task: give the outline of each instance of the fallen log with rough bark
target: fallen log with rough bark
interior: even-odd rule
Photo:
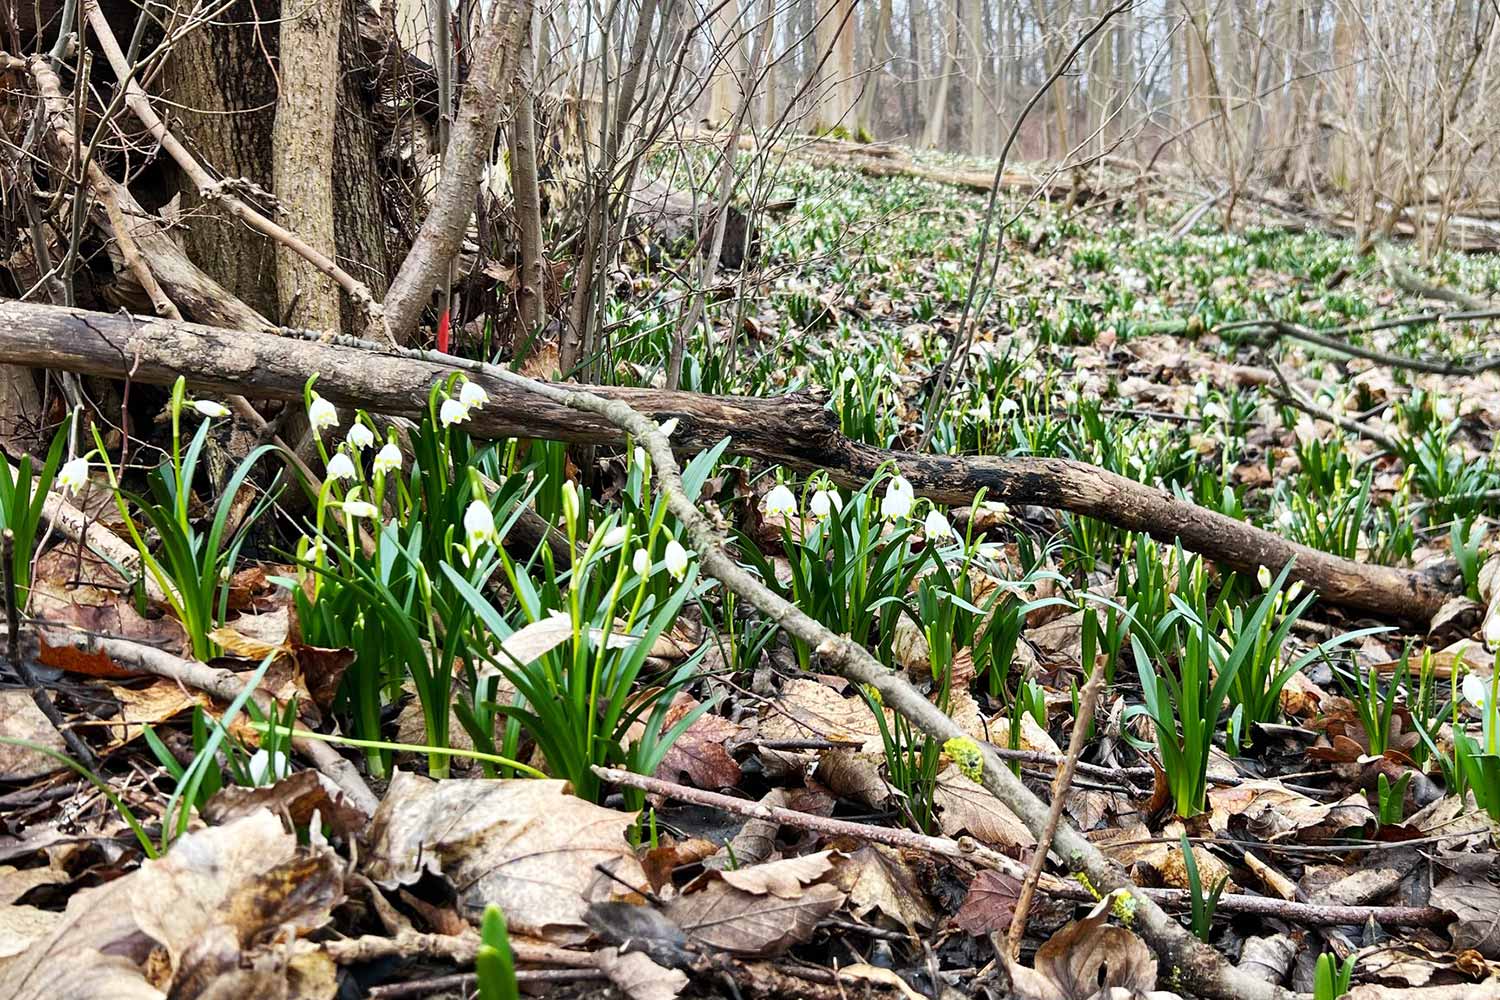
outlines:
[[[640,182],[631,192],[627,213],[626,235],[642,241],[650,252],[657,246],[675,255],[699,253],[707,257],[719,214],[719,205],[658,179]],[[724,236],[717,265],[731,269],[738,269],[757,252],[757,233],[751,219],[739,208],[731,204],[725,208],[726,216]]]
[[[1331,604],[1401,620],[1428,621],[1453,594],[1438,580],[1423,573],[1357,562],[1323,553],[1082,462],[1050,458],[965,457],[892,452],[843,437],[824,403],[809,393],[767,398],[713,396],[646,389],[600,388],[598,394],[621,400],[658,421],[677,420],[672,443],[686,453],[697,452],[729,436],[732,452],[805,471],[826,470],[843,485],[859,486],[892,462],[920,494],[949,505],[970,502],[981,489],[990,500],[1067,510],[1183,545],[1243,574],[1294,562],[1293,575]],[[265,333],[227,330],[185,322],[15,302],[0,303],[0,364],[38,366],[165,385],[184,375],[193,390],[296,401],[309,375],[319,373],[319,391],[336,404],[415,418],[425,412],[431,387],[460,367],[487,391],[491,402],[465,425],[472,433],[490,437],[529,437],[597,444],[619,444],[622,432],[609,423],[540,398],[483,371],[482,364],[434,355],[394,354]]]

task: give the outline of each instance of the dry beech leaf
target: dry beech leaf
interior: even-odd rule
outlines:
[[[884,753],[878,727],[869,706],[859,697],[846,698],[830,687],[809,678],[794,678],[784,685],[778,697],[759,721],[759,737],[768,740],[822,739],[837,743],[847,743],[864,751]]]
[[[1029,712],[1022,712],[1018,748],[1022,750],[1027,750],[1062,756],[1062,750],[1049,733],[1038,724]],[[992,718],[988,724],[988,741],[1000,747],[1010,747],[1010,720],[1007,715],[1001,714]]]
[[[850,911],[862,918],[875,911],[901,924],[911,932],[932,926],[936,921],[936,916],[920,877],[899,850],[881,845],[865,844],[835,859],[835,871],[830,881],[847,893]]]
[[[971,882],[968,892],[953,919],[954,925],[969,934],[979,936],[1007,931],[1013,918],[1021,884],[1019,880],[1008,874],[990,869],[980,870]]]
[[[1066,925],[1037,950],[1032,969],[1020,965],[1005,955],[1005,961],[1012,980],[1013,995],[1019,1000],[1087,1000],[1097,997],[1107,1000],[1136,997],[1165,1000],[1176,995],[1156,990],[1157,963],[1149,948],[1130,930],[1106,923],[1114,898],[1109,895],[1084,918]]]
[[[601,863],[627,885],[645,887],[646,876],[625,838],[634,816],[600,807],[567,793],[565,780],[431,780],[398,770],[370,826],[370,846],[364,860],[365,873],[385,888],[414,883],[425,871],[444,877],[456,890],[465,915],[477,924],[488,902],[501,906],[514,933],[540,935],[556,943],[577,943],[589,936],[583,917],[589,903],[623,893],[623,887],[594,870]]]
[[[818,881],[833,868],[832,851],[823,851],[813,854],[731,870],[717,871],[716,875],[737,889],[755,895],[770,895],[783,899],[795,899],[801,896],[805,885]]]
[[[933,799],[939,810],[939,824],[944,834],[952,837],[966,832],[987,845],[1002,849],[1034,846],[1035,837],[1012,811],[981,786],[960,773],[956,767],[950,765],[939,773]]]
[[[12,1000],[105,1000],[162,1000],[167,994],[197,996],[202,985],[227,980],[256,984],[262,995],[287,995],[291,971],[284,959],[290,941],[323,925],[342,896],[342,865],[328,847],[301,847],[276,816],[263,810],[227,825],[198,831],[180,839],[168,854],[104,885],[75,893],[52,933],[6,965],[0,976],[0,995]],[[225,997],[257,994],[227,991]]]
[[[60,753],[66,753],[66,746],[61,735],[37,706],[29,691],[18,688],[0,690],[0,737],[33,743]],[[7,743],[0,745],[0,781],[21,781],[41,777],[59,770],[64,766],[51,757],[28,748]]]
[[[711,856],[720,848],[713,842],[701,837],[694,837],[677,843],[669,836],[663,836],[660,846],[646,851],[641,861],[653,890],[660,891],[671,882],[674,871],[681,867],[698,863]]]
[[[820,883],[807,887],[796,899],[784,899],[768,894],[758,895],[742,891],[721,880],[712,880],[700,891],[677,897],[666,904],[665,913],[694,941],[702,946],[741,955],[762,957],[779,954],[810,937],[820,920],[838,908],[845,899],[844,893],[832,885]]]
[[[861,803],[875,809],[885,809],[890,803],[895,793],[884,777],[886,760],[883,754],[849,750],[823,751],[819,756],[815,771],[816,779],[841,798]]]
[[[688,983],[688,976],[679,970],[665,968],[640,951],[621,954],[614,946],[600,950],[597,954],[597,968],[609,978],[613,985],[631,1000],[675,1000]]]

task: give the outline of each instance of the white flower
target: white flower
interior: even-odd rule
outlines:
[[[400,448],[393,442],[389,442],[377,453],[372,467],[376,473],[385,473],[398,470],[402,467],[403,458]]]
[[[797,510],[797,501],[791,490],[783,484],[778,484],[762,498],[762,509],[767,515],[780,516],[790,516],[795,514]]]
[[[1465,699],[1476,708],[1483,710],[1486,705],[1489,694],[1489,685],[1475,673],[1471,671],[1466,674],[1462,683],[1462,691]]]
[[[311,426],[315,433],[319,433],[323,430],[337,425],[339,417],[336,409],[331,403],[314,393],[308,409],[308,415]]]
[[[454,424],[461,423],[468,419],[470,413],[469,409],[456,399],[449,398],[444,400],[440,408],[439,415],[440,423],[446,427]]]
[[[473,500],[467,508],[464,517],[464,524],[467,547],[473,552],[483,543],[494,543],[497,538],[496,529],[492,512],[488,504],[480,500]]]
[[[459,403],[468,409],[480,409],[489,402],[489,398],[485,390],[475,382],[465,380],[460,391]]]
[[[1270,589],[1273,582],[1273,578],[1268,567],[1261,565],[1257,572],[1257,580],[1262,589]]]
[[[659,429],[662,435],[669,438],[676,429],[678,424],[678,419],[674,417],[660,424]]]
[[[644,577],[650,572],[652,563],[649,552],[644,548],[640,548],[635,551],[632,558],[632,569],[638,575]]]
[[[1450,422],[1458,416],[1458,402],[1451,396],[1440,396],[1434,402],[1434,415],[1441,421],[1445,423]]]
[[[288,757],[284,752],[278,751],[273,754],[263,749],[259,749],[251,756],[248,766],[249,777],[254,785],[259,786],[269,785],[287,776],[290,772],[290,765]]]
[[[566,480],[561,487],[561,504],[565,519],[569,523],[576,522],[580,510],[577,490],[572,480]]]
[[[930,540],[954,536],[954,530],[950,522],[942,512],[934,508],[927,515],[924,522],[924,533]]]
[[[1484,623],[1483,638],[1486,644],[1492,651],[1500,648],[1500,611],[1493,611]]]
[[[647,456],[645,451],[641,446],[636,446],[633,451],[632,456],[632,461],[635,466],[645,468],[647,461]]]
[[[220,418],[227,417],[230,411],[220,403],[208,400],[198,400],[193,403],[194,409],[201,415],[208,418]]]
[[[78,492],[87,485],[89,464],[86,458],[80,457],[66,462],[59,471],[56,477],[56,482],[64,495]]]
[[[351,426],[346,436],[346,441],[351,447],[361,451],[373,445],[375,440],[373,431],[362,421],[356,421]]]
[[[827,517],[833,508],[841,504],[841,499],[836,492],[820,489],[814,493],[809,502],[809,515],[816,519],[821,519]]]
[[[910,484],[904,477],[897,475],[890,480],[881,504],[881,515],[883,519],[894,520],[901,519],[909,516],[915,499],[914,492]]]
[[[1294,434],[1298,442],[1304,447],[1308,446],[1314,441],[1318,439],[1317,426],[1310,416],[1303,414],[1299,418],[1293,428]]]
[[[609,530],[601,539],[601,546],[607,548],[621,545],[627,538],[629,533],[627,527],[623,525],[619,525]]]
[[[372,519],[378,516],[378,512],[374,505],[365,501],[353,499],[347,499],[342,504],[342,509],[348,517]]]
[[[678,580],[682,580],[688,567],[689,555],[682,545],[677,540],[673,539],[667,543],[664,554],[665,565],[671,575]]]
[[[999,413],[1002,415],[1008,415],[1018,411],[1019,406],[1015,400],[1010,398],[1005,398],[999,405]]]
[[[333,480],[355,479],[356,475],[356,469],[350,457],[345,453],[340,451],[331,458],[327,466],[327,478]]]

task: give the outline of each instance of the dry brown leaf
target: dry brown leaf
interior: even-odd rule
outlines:
[[[736,888],[753,895],[770,895],[785,899],[795,899],[801,896],[805,885],[816,882],[833,868],[832,851],[822,851],[813,854],[713,873]]]
[[[1500,888],[1493,856],[1465,855],[1445,862],[1455,869],[1435,883],[1430,898],[1431,905],[1451,910],[1456,918],[1448,927],[1455,952],[1471,948],[1489,959],[1500,959]]]
[[[0,689],[0,737],[32,743],[61,754],[67,753],[62,736],[41,711],[28,690],[17,688]],[[25,747],[5,743],[0,745],[0,781],[20,781],[41,777],[61,769],[63,765],[48,755]]]
[[[273,938],[285,942],[320,927],[342,895],[341,864],[327,847],[301,847],[275,816],[264,810],[233,823],[192,833],[179,840],[168,854],[102,886],[77,892],[51,933],[8,964],[0,976],[0,995],[13,1000],[50,1000],[91,997],[159,1000],[169,992],[198,996],[193,984],[253,974],[267,995],[285,994],[290,974],[284,964],[285,943],[258,950]]]
[[[721,880],[706,882],[703,890],[675,898],[667,903],[665,912],[692,940],[705,947],[748,956],[767,956],[781,953],[811,936],[819,921],[839,907],[845,899],[844,893],[832,885],[819,883],[806,888],[797,899],[787,899],[744,892]]]
[[[1011,875],[990,869],[983,869],[975,876],[962,903],[953,918],[954,925],[969,934],[979,936],[1007,931],[1014,915],[1021,883]]]
[[[955,836],[966,832],[985,844],[1004,850],[1035,845],[1035,837],[1012,811],[982,787],[960,773],[956,767],[950,765],[938,775],[934,798],[939,811],[939,823],[944,835]]]
[[[849,750],[833,750],[820,753],[814,774],[817,779],[839,797],[864,804],[874,809],[885,809],[890,803],[895,793],[884,777],[886,760],[883,753],[871,753]]]
[[[566,793],[565,780],[447,780],[436,782],[398,770],[371,824],[370,847],[364,858],[365,873],[386,888],[414,883],[424,871],[443,876],[456,889],[465,915],[477,924],[487,903],[500,905],[515,933],[539,935],[558,943],[577,943],[588,936],[583,916],[589,902],[614,897],[623,887],[594,870],[601,863],[627,885],[646,887],[646,876],[625,838],[634,816],[600,807]]]
[[[835,872],[830,881],[848,894],[848,905],[854,914],[862,918],[875,911],[899,923],[911,932],[930,927],[936,922],[936,914],[930,902],[922,879],[900,851],[880,845],[865,844],[835,859]]]
[[[1209,823],[1214,833],[1227,833],[1231,817],[1241,817],[1255,836],[1273,842],[1285,840],[1305,831],[1362,827],[1375,819],[1362,795],[1352,796],[1340,803],[1326,804],[1286,788],[1275,780],[1245,780],[1240,785],[1211,787],[1208,794],[1210,812]]]
[[[869,983],[892,988],[907,1000],[927,1000],[924,996],[914,990],[892,970],[863,963],[857,963],[835,969],[836,979],[840,982],[850,979],[860,982]]]
[[[1045,729],[1038,725],[1029,712],[1022,712],[1019,739],[1019,749],[1033,751],[1062,756],[1062,750]],[[988,722],[989,734],[988,740],[997,746],[1008,749],[1011,745],[1010,736],[1010,718],[1005,714],[998,714]]]
[[[1129,929],[1106,923],[1113,900],[1112,894],[1099,903],[1088,916],[1065,926],[1037,950],[1033,968],[1023,967],[1005,955],[1005,962],[1012,979],[1013,995],[1019,1000],[1089,1000],[1096,997],[1112,1000],[1119,995],[1165,1000],[1175,994],[1156,991],[1157,963],[1149,948]]]
[[[202,815],[207,823],[222,825],[265,808],[280,816],[287,816],[296,827],[308,827],[316,813],[321,824],[326,824],[334,836],[345,837],[364,830],[371,817],[350,801],[334,782],[321,772],[305,769],[290,775],[268,786],[256,787],[225,786],[203,806]]]
[[[743,735],[739,725],[710,711],[699,716],[680,735],[667,752],[655,773],[657,777],[667,780],[687,783],[702,789],[717,790],[736,787],[741,780],[741,767],[726,748],[725,744]],[[699,702],[684,691],[675,696],[662,724],[663,731],[669,730],[688,714],[699,707]]]
[[[597,967],[630,1000],[675,1000],[688,983],[688,976],[679,970],[664,968],[642,952],[635,951],[622,954],[614,946],[600,950],[597,954]]]
[[[767,740],[822,739],[838,743],[849,743],[863,750],[884,753],[878,727],[868,705],[858,697],[846,698],[830,687],[808,678],[795,678],[787,682],[760,721],[759,736]]]

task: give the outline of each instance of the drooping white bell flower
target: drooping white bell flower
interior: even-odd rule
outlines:
[[[248,764],[248,775],[255,786],[266,786],[286,777],[290,772],[290,763],[286,753],[279,751],[272,753],[260,748],[251,757]]]
[[[795,515],[797,510],[797,504],[796,497],[788,487],[783,484],[777,484],[762,499],[762,510],[768,515],[785,517]]]
[[[206,418],[220,418],[227,417],[230,411],[222,404],[209,400],[198,400],[193,403],[194,410]]]
[[[378,510],[372,503],[355,499],[347,499],[341,505],[344,512],[348,517],[371,519],[378,517]]]
[[[464,519],[465,534],[467,546],[472,553],[481,545],[487,543],[493,544],[498,540],[492,512],[488,504],[480,500],[475,500],[470,503],[465,512]]]
[[[685,575],[689,561],[689,555],[685,548],[676,540],[672,539],[667,544],[664,554],[664,562],[669,573],[676,579],[681,580]]]
[[[652,564],[650,554],[644,547],[636,550],[632,557],[632,569],[638,575],[643,577],[649,574]]]
[[[460,391],[459,401],[466,409],[480,409],[489,402],[489,398],[485,390],[475,382],[465,380]]]
[[[890,480],[881,503],[881,517],[888,520],[899,520],[909,516],[915,501],[914,491],[911,485],[904,477],[897,475]]]
[[[336,426],[339,420],[336,408],[329,402],[317,394],[313,394],[311,402],[308,408],[309,423],[316,434],[328,428]]]
[[[953,537],[955,532],[948,518],[939,509],[934,508],[927,515],[924,521],[924,534],[930,539]]]
[[[362,421],[356,421],[350,428],[346,436],[346,442],[354,449],[362,451],[373,445],[375,440],[373,431]]]
[[[400,448],[393,442],[387,442],[376,455],[373,465],[375,473],[386,473],[398,470],[402,467],[403,458]]]
[[[629,530],[626,525],[618,525],[606,532],[601,541],[601,546],[607,548],[615,547],[621,545],[628,538]]]
[[[331,480],[339,480],[354,479],[357,473],[354,464],[347,454],[341,451],[331,458],[327,466],[327,478]]]
[[[89,464],[86,458],[80,457],[66,462],[60,469],[56,477],[56,482],[64,495],[82,490],[88,483],[88,477]]]
[[[444,400],[440,407],[439,414],[440,423],[445,427],[461,423],[467,420],[470,414],[469,409],[456,399],[449,398]]]
[[[829,515],[839,499],[837,494],[832,491],[820,489],[814,493],[809,502],[809,513],[813,518],[821,520]]]

